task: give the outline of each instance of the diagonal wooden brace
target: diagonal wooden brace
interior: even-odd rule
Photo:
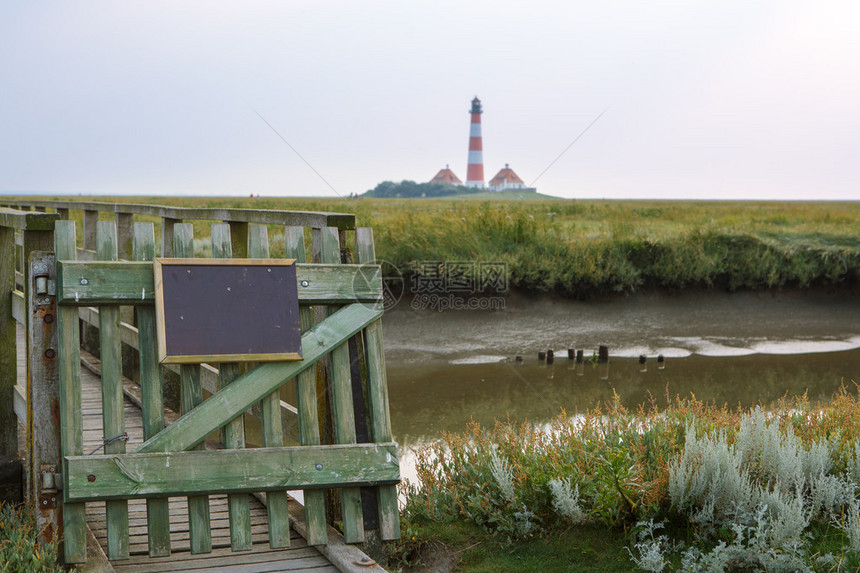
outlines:
[[[377,305],[355,303],[344,307],[302,335],[303,360],[295,362],[275,362],[262,364],[239,378],[142,444],[136,451],[140,453],[189,450],[203,441],[209,434],[225,425],[248,408],[277,389],[287,381],[315,364],[319,359],[339,346],[368,325],[382,316],[382,308]]]

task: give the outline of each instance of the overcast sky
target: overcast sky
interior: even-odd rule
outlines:
[[[428,180],[447,163],[462,180],[466,175],[470,100],[476,95],[483,101],[484,164],[487,179],[507,163],[527,182],[547,194],[578,198],[860,199],[860,2],[648,0],[644,1],[415,2],[241,1],[52,2],[4,0],[0,9],[0,192],[47,191],[53,193],[343,196],[364,192],[384,180]],[[606,113],[548,170],[547,166],[605,109]]]

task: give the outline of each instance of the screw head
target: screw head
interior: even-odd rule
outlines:
[[[84,278],[81,278],[80,280],[80,284],[83,285],[87,285],[88,283],[88,279]]]
[[[302,280],[301,282],[301,286],[304,287],[308,287],[309,285],[309,281],[305,280]]]
[[[323,469],[323,465],[321,464],[317,464],[316,463],[315,468],[317,471],[321,471]]]
[[[90,473],[87,477],[88,482],[94,482],[96,479],[95,475],[91,474]]]

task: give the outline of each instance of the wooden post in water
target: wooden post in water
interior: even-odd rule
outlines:
[[[662,369],[661,370],[665,368],[665,359],[663,355],[659,354],[657,358],[658,369]]]
[[[548,349],[546,355],[546,361],[547,365],[552,365],[554,362],[554,352],[552,349]]]
[[[574,360],[575,358],[575,349],[571,348],[570,347],[567,351],[567,356],[568,360]]]
[[[542,362],[545,361],[546,357],[546,353],[543,351],[539,351],[538,354],[538,360]]]
[[[598,351],[598,364],[602,366],[602,372],[601,379],[608,379],[609,373],[609,358],[608,347],[605,345],[600,345]]]
[[[644,354],[640,355],[638,361],[640,368],[640,372],[647,372],[647,359],[646,357]]]
[[[577,368],[577,376],[584,376],[584,350],[578,349],[576,352],[576,358],[575,360]]]

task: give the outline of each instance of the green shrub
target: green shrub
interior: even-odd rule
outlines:
[[[57,543],[39,545],[39,533],[36,528],[35,508],[30,505],[13,505],[0,503],[0,572],[17,573],[21,572],[44,573],[60,573],[65,570],[58,564],[57,549]]]

